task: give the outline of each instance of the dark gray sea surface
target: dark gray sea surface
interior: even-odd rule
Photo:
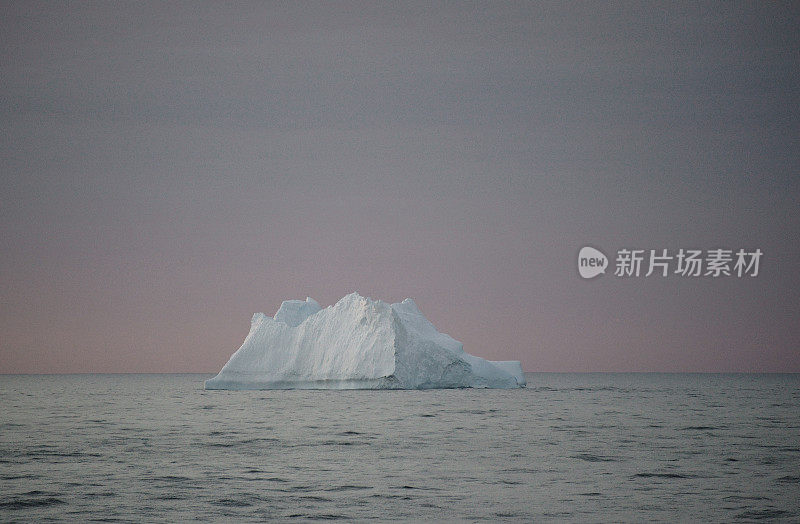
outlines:
[[[517,390],[349,391],[203,391],[203,382],[209,375],[108,375],[0,376],[0,521],[182,521],[193,519],[219,521],[306,520],[627,521],[800,521],[800,375],[634,374],[527,374],[529,387]]]

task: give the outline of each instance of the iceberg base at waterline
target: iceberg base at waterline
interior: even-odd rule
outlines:
[[[489,361],[466,353],[461,343],[437,330],[420,311],[411,298],[392,304],[351,293],[324,310],[314,299],[284,301],[273,318],[259,312],[253,316],[250,331],[241,347],[231,357],[216,377],[205,381],[205,389],[251,390],[256,389],[423,389],[446,388],[516,388],[525,386],[524,375],[519,361]]]

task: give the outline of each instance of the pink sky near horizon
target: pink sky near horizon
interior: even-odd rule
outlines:
[[[404,4],[265,5],[169,4],[64,4],[8,2],[0,6],[0,40],[7,51],[0,82],[0,297],[0,373],[151,372],[217,372],[242,342],[254,311],[273,315],[283,300],[313,297],[326,307],[352,291],[392,303],[411,296],[437,328],[461,341],[469,353],[493,360],[521,360],[525,371],[800,372],[800,216],[798,67],[800,11],[796,4],[666,5]],[[591,281],[577,276],[577,251],[588,244],[612,257],[620,249],[760,249],[764,252],[758,277],[615,277],[612,271]]]

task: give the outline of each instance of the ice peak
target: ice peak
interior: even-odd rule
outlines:
[[[369,297],[364,297],[357,292],[353,292],[346,295],[339,300],[336,304],[342,303],[346,304],[355,303],[366,303],[377,302]]]
[[[258,324],[266,318],[265,314],[260,312],[256,312],[252,317],[251,322],[251,326],[254,326]]]
[[[352,293],[342,298],[332,306],[324,309],[313,299],[283,301],[273,320],[262,313],[254,314],[250,332],[241,347],[231,357],[217,376],[206,382],[206,389],[362,388],[377,389],[413,389],[473,387],[512,388],[524,386],[525,379],[519,362],[491,362],[464,352],[462,344],[448,335],[441,333],[425,317],[411,298],[393,304]]]
[[[307,297],[306,301],[300,300],[289,300],[283,301],[279,309],[274,316],[274,320],[278,322],[282,322],[292,327],[296,327],[304,321],[310,316],[316,313],[322,309],[320,305],[314,299]]]

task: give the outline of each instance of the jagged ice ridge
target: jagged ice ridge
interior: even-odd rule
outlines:
[[[465,352],[461,343],[438,331],[425,317],[411,298],[392,304],[351,293],[324,310],[314,299],[284,301],[273,318],[257,312],[252,318],[250,331],[241,347],[231,357],[216,377],[205,382],[205,389],[419,389],[444,388],[514,388],[526,386],[524,375],[519,361],[488,361]]]

